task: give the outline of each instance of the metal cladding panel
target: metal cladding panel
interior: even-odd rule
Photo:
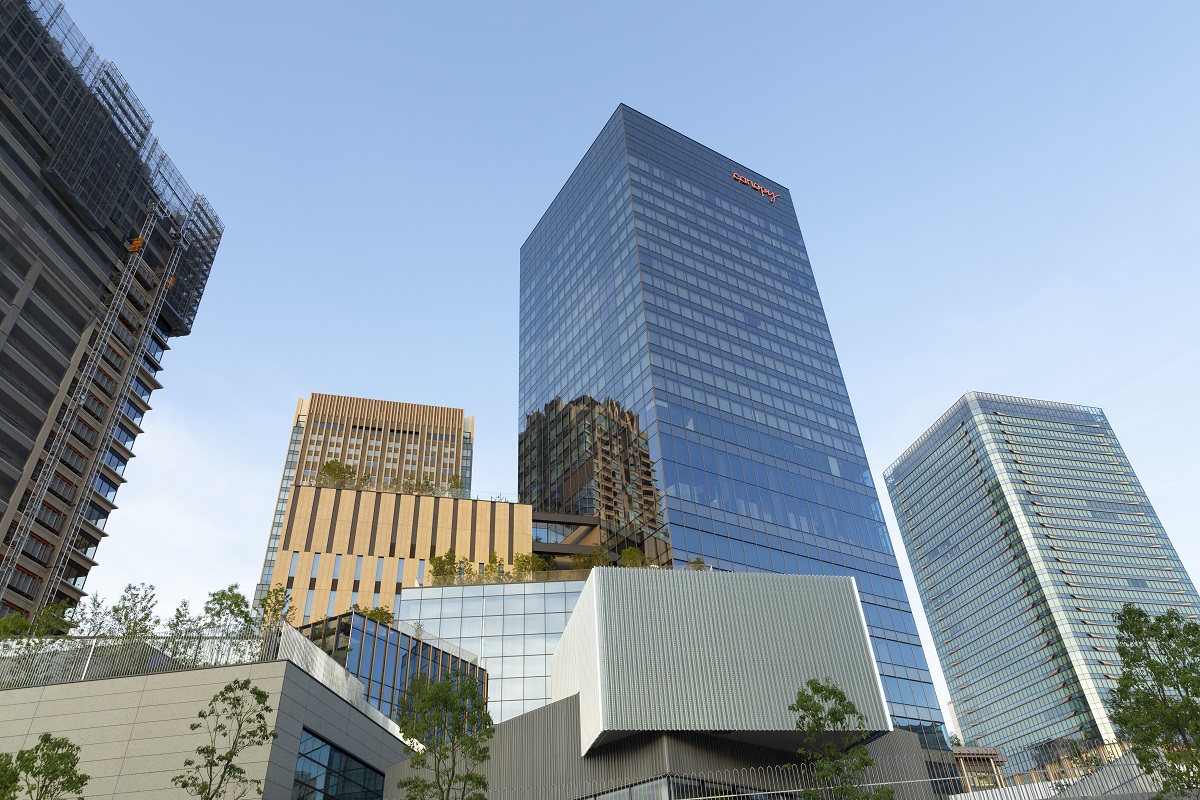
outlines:
[[[551,693],[552,703],[579,694],[580,732],[596,732],[603,729],[604,715],[603,701],[605,676],[598,666],[602,657],[603,644],[598,637],[597,582],[594,577],[602,570],[593,569],[569,618],[560,642],[551,659]],[[585,753],[591,740],[583,738],[582,749]]]
[[[829,679],[837,683],[865,716],[868,731],[892,730],[853,578],[697,571],[604,568],[594,569],[552,661],[553,696],[556,700],[580,692],[582,750],[636,731],[718,732],[724,735],[795,733],[795,714],[787,709],[799,689],[809,678]]]

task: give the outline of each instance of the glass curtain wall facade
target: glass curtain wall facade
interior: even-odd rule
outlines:
[[[611,400],[602,403],[585,396],[566,404],[557,399],[527,419],[519,440],[519,482],[522,502],[548,513],[595,517],[599,521],[601,544],[615,557],[631,546],[643,551],[655,565],[671,563],[670,545],[663,531],[662,499],[655,476],[646,435],[638,429],[638,417]]]
[[[291,800],[382,800],[384,793],[384,775],[335,746],[306,730],[302,730],[301,739]]]
[[[1116,739],[1116,733],[1105,709],[1105,698],[1120,673],[1113,616],[1126,602],[1140,605],[1153,615],[1174,608],[1195,619],[1200,599],[1101,409],[971,392],[961,399],[885,472],[886,483],[929,621],[965,743],[1004,748],[1009,753],[1064,739]],[[1029,768],[1010,759],[1007,770]]]
[[[457,670],[479,679],[481,689],[486,697],[488,688],[486,671],[479,666],[475,655],[458,651],[439,642],[431,642],[419,630],[410,630],[405,626],[390,626],[351,612],[300,627],[298,631],[319,646],[365,685],[366,701],[390,718],[396,707],[397,701],[415,675],[425,675],[434,681]]]
[[[497,723],[550,703],[549,662],[586,580],[513,583],[434,587],[403,590],[398,618],[411,625],[420,625],[422,630],[438,641],[481,656],[480,667],[487,672],[489,712]]]
[[[666,510],[665,532],[676,564],[698,557],[719,569],[856,576],[895,725],[923,734],[928,747],[944,747],[941,716],[788,189],[625,106],[619,106],[521,249],[520,425],[553,401],[584,397],[613,401],[636,416],[647,440]]]

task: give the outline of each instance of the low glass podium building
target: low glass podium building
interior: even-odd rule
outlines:
[[[363,683],[367,702],[390,718],[400,696],[415,675],[424,675],[436,680],[457,670],[478,679],[485,697],[488,690],[486,671],[480,666],[478,657],[445,642],[433,642],[420,630],[403,623],[382,624],[355,612],[350,612],[301,627],[299,632],[316,644]]]
[[[481,584],[434,586],[403,590],[398,614],[404,624],[419,626],[434,642],[480,656],[479,667],[487,672],[488,708],[496,723],[533,710],[550,702],[549,662],[587,578],[586,570],[528,574],[528,581]]]

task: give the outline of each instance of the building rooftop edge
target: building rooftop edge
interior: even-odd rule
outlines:
[[[310,405],[317,399],[339,401],[351,401],[382,404],[387,405],[440,410],[463,413],[464,418],[473,420],[473,416],[467,415],[465,409],[458,407],[436,405],[403,401],[381,399],[321,392],[311,392],[308,398],[300,398],[300,402]]]
[[[588,146],[584,153],[566,178],[521,245],[522,252],[560,197],[573,176],[577,173],[604,131],[614,118],[619,115],[623,116],[626,111],[634,113],[651,121],[700,148],[732,162],[741,170],[751,174],[757,178],[771,182],[778,186],[791,202],[790,188],[784,184],[757,171],[713,148],[706,145],[651,116],[621,101]],[[622,139],[626,135],[622,132]]]
[[[984,392],[972,390],[965,393],[957,400],[904,451],[882,472],[885,481],[915,452],[939,431],[951,417],[959,411],[960,407],[974,400],[980,400],[1021,404],[1044,408],[1075,411],[1103,415],[1102,409],[1094,407]]]

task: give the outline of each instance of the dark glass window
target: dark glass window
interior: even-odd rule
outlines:
[[[115,498],[118,487],[102,476],[98,476],[93,485],[94,490],[108,501],[112,502]]]
[[[119,475],[123,475],[124,470],[127,465],[127,461],[122,457],[118,455],[113,451],[109,449],[104,456],[104,463],[110,467]]]
[[[134,393],[144,401],[149,402],[152,392],[152,390],[148,387],[138,378],[134,378],[131,387]]]
[[[100,508],[94,503],[89,501],[88,505],[85,511],[85,519],[99,529],[103,530],[108,517],[108,513]]]
[[[139,427],[144,417],[144,412],[127,399],[126,399],[123,405],[123,410],[126,416]]]
[[[115,439],[125,447],[131,449],[134,443],[135,435],[131,432],[122,424],[118,424],[114,429],[113,434]]]
[[[293,800],[383,800],[384,775],[335,746],[303,729],[292,794]]]

